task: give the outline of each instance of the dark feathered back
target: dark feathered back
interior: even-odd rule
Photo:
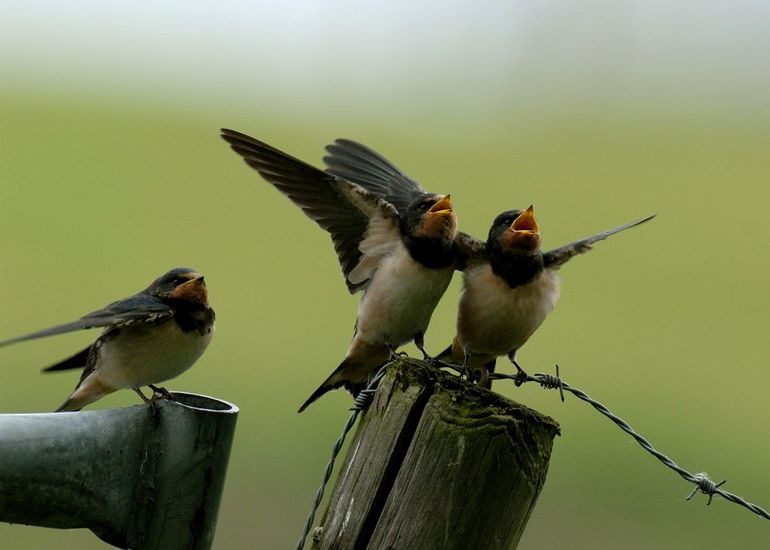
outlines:
[[[393,205],[401,215],[405,215],[410,204],[426,192],[422,186],[405,174],[402,170],[373,150],[359,143],[345,139],[337,139],[334,143],[325,148],[330,154],[323,159],[327,167],[327,172],[362,186],[375,195]]]
[[[380,200],[366,189],[307,164],[254,138],[233,130],[223,129],[222,136],[249,166],[257,170],[261,175],[301,208],[304,213],[331,234],[334,247],[351,293],[366,287],[369,281],[351,282],[348,277],[363,257],[359,246],[366,235],[372,216],[397,217],[396,209]]]

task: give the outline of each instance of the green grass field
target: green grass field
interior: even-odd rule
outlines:
[[[118,101],[95,104],[66,97],[0,96],[0,303],[0,339],[74,318],[137,291],[172,266],[191,266],[205,274],[217,320],[216,339],[195,367],[167,387],[216,396],[238,404],[241,410],[214,548],[286,548],[295,544],[332,444],[348,414],[349,397],[335,391],[299,416],[296,408],[343,357],[352,330],[357,299],[347,293],[328,237],[234,155],[218,137],[218,128],[226,125],[250,134],[319,166],[325,144],[340,136],[361,140],[383,153],[430,190],[451,193],[463,229],[482,237],[495,214],[534,203],[547,248],[653,213],[657,220],[599,244],[591,254],[574,259],[561,271],[562,298],[554,313],[518,355],[523,365],[534,373],[561,365],[563,378],[606,404],[686,468],[729,480],[725,488],[770,508],[770,435],[766,338],[770,329],[769,121],[720,113],[693,114],[583,111],[543,114],[503,113],[494,120],[453,119],[439,110],[410,122],[404,114],[380,112],[365,120],[325,117],[309,120],[273,109],[210,106],[204,112]],[[718,498],[707,509],[703,495],[686,504],[688,486],[585,404],[530,385],[520,389],[500,384],[496,390],[556,418],[564,433],[555,443],[548,480],[520,548],[627,548],[760,548],[770,542],[770,523]],[[79,349],[97,335],[91,331],[0,349],[2,413],[49,411],[61,403],[76,382],[77,374],[41,375],[39,369]],[[92,533],[0,525],[0,548],[103,548]],[[461,283],[458,276],[437,310],[425,342],[429,351],[438,352],[452,337],[454,310]],[[125,391],[101,400],[95,407],[137,406],[136,395]]]

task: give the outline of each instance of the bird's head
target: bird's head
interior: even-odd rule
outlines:
[[[422,239],[453,240],[457,231],[457,218],[452,206],[450,195],[425,193],[413,201],[409,206],[403,218],[406,231],[410,236]]]
[[[203,275],[190,268],[177,268],[171,270],[154,281],[148,289],[150,293],[162,299],[169,300],[178,300],[208,306],[207,291]]]
[[[539,227],[535,218],[533,205],[525,210],[511,210],[504,212],[497,216],[490,229],[487,242],[493,244],[506,252],[521,252],[530,253],[538,250],[541,242]]]

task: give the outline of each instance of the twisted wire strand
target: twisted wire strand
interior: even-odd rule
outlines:
[[[535,382],[545,389],[559,389],[561,400],[564,401],[564,390],[586,402],[637,441],[640,446],[666,466],[678,473],[681,477],[695,486],[685,500],[690,500],[699,492],[708,495],[707,505],[711,504],[714,495],[718,495],[749,510],[762,518],[770,520],[770,514],[758,505],[748,502],[741,497],[720,488],[727,480],[716,483],[704,472],[693,474],[680,466],[666,455],[654,448],[648,440],[638,433],[625,421],[613,413],[603,404],[593,399],[581,390],[573,387],[561,379],[558,364],[555,375],[540,373],[529,375],[522,372],[515,375],[499,373],[490,373],[490,380],[508,379],[519,385],[529,382]],[[371,404],[380,381],[393,360],[384,365],[370,381],[366,388],[359,393],[355,400],[349,417],[333,447],[331,456],[325,468],[321,483],[317,491],[302,534],[296,545],[296,550],[303,550],[307,536],[310,532],[318,508],[321,502],[336,461],[347,435],[352,428],[360,413],[366,410]],[[451,369],[462,374],[466,374],[462,368],[452,364],[434,360],[436,366]]]
[[[691,473],[680,466],[667,456],[653,447],[649,441],[634,430],[629,424],[609,410],[606,406],[590,397],[582,391],[561,380],[557,365],[557,372],[556,376],[545,373],[537,373],[533,375],[525,375],[521,373],[514,375],[495,373],[490,374],[490,379],[508,379],[518,383],[534,382],[546,389],[552,389],[559,388],[562,393],[562,402],[564,391],[570,392],[578,398],[588,403],[595,409],[608,418],[621,429],[635,439],[639,445],[655,457],[667,467],[677,472],[681,477],[695,486],[686,499],[690,501],[698,491],[709,496],[707,505],[711,504],[714,494],[719,495],[729,501],[742,506],[763,518],[770,520],[770,513],[757,505],[748,502],[741,497],[720,488],[727,480],[716,483],[710,479],[706,473],[702,472],[695,474]]]
[[[390,361],[381,367],[369,382],[366,388],[360,391],[354,401],[354,406],[350,409],[351,413],[333,447],[331,455],[323,474],[321,483],[316,492],[315,497],[302,534],[296,545],[296,550],[302,550],[313,524],[317,510],[321,503],[325,489],[332,474],[336,460],[341,450],[347,435],[354,425],[360,413],[368,409],[372,402],[380,381],[385,374],[387,368],[394,362]]]

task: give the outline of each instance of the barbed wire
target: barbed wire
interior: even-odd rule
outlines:
[[[331,477],[336,460],[341,450],[347,435],[354,425],[360,413],[368,409],[372,402],[378,386],[387,369],[395,361],[389,361],[378,370],[375,376],[371,378],[366,388],[360,391],[356,397],[350,415],[333,447],[331,455],[323,474],[321,483],[317,491],[302,534],[296,545],[296,550],[302,550],[312,527],[317,510],[322,500],[327,483]]]
[[[582,391],[571,386],[560,378],[558,364],[556,376],[545,373],[538,373],[531,375],[522,372],[515,375],[510,375],[499,373],[490,373],[490,379],[508,379],[519,385],[529,382],[535,382],[547,389],[559,389],[562,394],[562,402],[564,391],[570,392],[578,398],[588,403],[595,409],[608,418],[620,428],[636,440],[640,446],[654,456],[667,467],[677,472],[681,477],[695,486],[685,500],[691,500],[698,491],[708,495],[707,505],[711,504],[714,494],[719,495],[729,501],[740,505],[761,517],[770,520],[770,513],[758,506],[748,502],[741,497],[720,488],[727,480],[716,483],[704,472],[693,474],[680,466],[666,455],[654,448],[648,440],[636,432],[629,424],[609,410],[606,406],[590,397]]]
[[[499,373],[490,373],[489,378],[493,380],[511,379],[517,386],[533,381],[546,389],[559,389],[561,399],[564,403],[564,390],[586,402],[636,440],[640,446],[655,457],[666,466],[678,473],[681,477],[695,486],[686,498],[689,502],[698,491],[709,496],[707,505],[710,505],[715,494],[720,496],[751,511],[762,518],[770,520],[770,513],[757,505],[746,501],[742,497],[721,489],[726,480],[716,483],[704,472],[693,474],[680,466],[666,455],[654,448],[648,440],[634,430],[629,424],[609,410],[606,406],[590,397],[582,390],[572,387],[560,377],[559,366],[556,364],[556,375],[545,373],[527,374],[522,371],[514,375]],[[370,381],[366,388],[359,393],[354,402],[351,414],[333,447],[331,456],[328,462],[301,537],[297,543],[296,550],[302,550],[313,523],[317,510],[321,503],[326,486],[331,476],[335,462],[341,450],[347,435],[352,428],[360,413],[368,408],[372,401],[377,388],[388,367],[396,361],[390,361],[383,366]],[[442,361],[434,360],[432,365],[453,370],[467,376],[467,369]]]

